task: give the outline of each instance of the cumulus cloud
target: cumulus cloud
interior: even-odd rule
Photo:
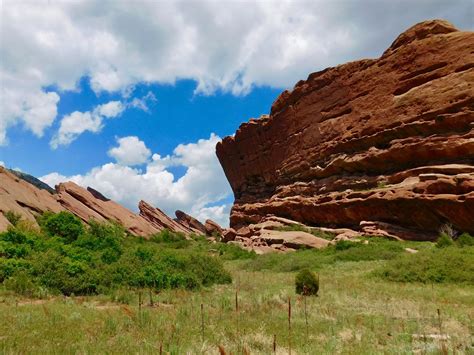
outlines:
[[[83,112],[75,111],[72,113],[63,117],[61,121],[59,129],[50,142],[50,146],[54,149],[56,149],[61,145],[68,145],[78,137],[78,136],[87,131],[94,133],[99,132],[103,126],[103,120],[106,118],[114,118],[120,115],[124,109],[124,105],[119,101],[112,101],[98,106],[91,112]]]
[[[147,150],[146,145],[136,137],[126,137],[118,140],[120,151],[114,151],[114,157],[119,163],[109,163],[95,168],[83,175],[65,176],[55,172],[39,178],[52,187],[62,181],[73,181],[85,187],[90,186],[116,201],[133,210],[137,209],[138,202],[142,199],[162,209],[172,217],[175,210],[181,209],[202,220],[209,218],[213,219],[225,226],[229,223],[228,218],[231,205],[223,202],[233,194],[215,154],[215,146],[221,138],[212,133],[208,139],[202,139],[194,143],[180,144],[174,149],[173,154],[163,157],[155,153],[143,171],[120,163],[122,158],[126,159],[128,153],[138,146]],[[186,170],[185,174],[178,178],[169,169],[176,166],[184,166]],[[149,150],[142,158],[149,155]]]
[[[472,21],[473,5],[471,0],[456,0],[380,1],[376,0],[352,1],[308,0],[249,1],[243,6],[241,1],[216,1],[212,0],[142,1],[135,3],[128,1],[23,1],[3,0],[2,5],[2,17],[0,74],[2,102],[0,106],[0,144],[6,144],[6,132],[10,126],[20,123],[40,137],[56,118],[56,107],[61,91],[75,89],[79,78],[89,75],[92,88],[95,92],[125,91],[136,83],[144,82],[173,83],[178,79],[191,79],[197,82],[197,93],[210,94],[219,89],[239,95],[247,93],[254,85],[266,85],[274,87],[290,87],[310,72],[358,58],[379,55],[401,31],[416,22],[430,18],[446,18],[462,29],[472,29],[474,25]],[[53,86],[58,89],[48,91],[43,88]]]
[[[118,146],[113,148],[108,151],[108,155],[114,158],[119,164],[129,166],[139,165],[145,163],[151,155],[151,151],[147,148],[144,142],[140,140],[135,136],[127,136],[129,137],[118,138],[117,140]]]

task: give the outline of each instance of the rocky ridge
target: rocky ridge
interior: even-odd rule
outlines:
[[[85,223],[94,220],[100,222],[109,221],[119,223],[132,235],[144,237],[148,237],[165,229],[182,233],[187,236],[193,233],[206,234],[206,230],[202,224],[203,231],[197,230],[170,218],[158,208],[152,206],[144,201],[140,201],[139,206],[140,213],[136,214],[91,188],[85,189],[72,182],[62,183],[56,186],[55,193],[48,192],[51,190],[38,188],[38,183],[32,184],[30,175],[27,181],[7,169],[0,167],[0,231],[6,230],[11,223],[5,217],[5,212],[12,211],[21,215],[25,219],[37,227],[36,216],[48,211],[56,213],[62,211],[69,211],[78,217]],[[201,223],[195,220],[194,224]]]
[[[292,91],[284,91],[273,104],[269,114],[242,124],[234,136],[225,138],[216,147],[217,155],[234,192],[235,202],[231,212],[230,224],[235,233],[227,233],[227,239],[243,238],[242,243],[247,243],[252,234],[246,233],[246,227],[263,223],[270,216],[279,216],[307,225],[336,229],[347,228],[357,233],[384,235],[413,240],[434,240],[441,225],[449,222],[459,231],[474,233],[474,32],[459,31],[447,21],[433,20],[417,24],[400,35],[380,58],[359,60],[311,74],[307,79],[298,82]]]

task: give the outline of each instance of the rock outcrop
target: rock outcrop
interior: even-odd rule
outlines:
[[[92,219],[99,222],[114,221],[120,224],[133,235],[146,237],[158,232],[159,230],[152,225],[141,216],[135,214],[119,204],[115,202],[102,197],[98,198],[94,194],[72,182],[66,182],[56,186],[58,202],[66,209],[81,219],[86,223]]]
[[[26,181],[16,174],[0,166],[0,231],[7,229],[10,224],[4,216],[4,213],[11,211],[21,215],[22,218],[31,222],[32,224],[37,226],[35,216],[48,211],[53,212],[59,212],[65,209],[57,202],[54,195],[44,189],[40,189]]]
[[[146,220],[158,230],[167,229],[174,232],[184,233],[186,235],[194,233],[194,230],[174,220],[169,217],[162,211],[158,208],[154,207],[150,205],[144,201],[140,201],[139,204],[140,216]]]
[[[205,234],[205,227],[201,224],[203,231],[192,228],[172,219],[159,209],[152,206],[143,201],[139,203],[140,214],[138,215],[117,203],[109,199],[99,192],[89,187],[85,189],[72,182],[61,183],[57,186],[55,191],[50,188],[46,188],[40,184],[39,180],[27,174],[18,175],[0,166],[0,231],[6,230],[10,224],[4,214],[10,211],[20,214],[23,219],[30,221],[33,225],[37,226],[35,217],[47,211],[52,212],[68,211],[80,218],[85,223],[94,220],[100,222],[109,221],[119,223],[131,234],[137,236],[148,237],[165,229],[182,233],[186,235],[193,233]],[[190,216],[186,215],[193,226],[199,226],[199,222]]]
[[[218,235],[222,235],[224,231],[224,229],[216,222],[210,219],[207,219],[204,224],[206,231],[206,235],[211,236]]]
[[[175,211],[176,218],[175,220],[179,223],[190,229],[192,231],[197,234],[206,234],[206,227],[200,222],[195,218],[191,216],[180,210],[176,210],[178,211]]]
[[[355,61],[311,74],[306,80],[298,82],[292,91],[285,91],[274,102],[269,115],[242,124],[234,136],[225,138],[216,147],[218,157],[234,192],[235,202],[231,212],[230,223],[235,230],[261,222],[269,215],[285,217],[308,225],[371,231],[389,229],[388,234],[407,239],[433,239],[442,224],[451,223],[455,229],[474,233],[474,33],[459,31],[446,21],[434,20],[418,24],[401,34],[380,58]]]

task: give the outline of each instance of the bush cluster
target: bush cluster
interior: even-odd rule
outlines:
[[[301,295],[308,296],[317,295],[319,288],[319,277],[308,269],[303,269],[296,275],[295,279],[295,283],[296,293]]]
[[[403,255],[396,259],[392,260],[374,273],[379,276],[392,281],[403,282],[442,283],[463,283],[474,284],[474,238],[468,234],[464,233],[454,241],[449,236],[442,234],[438,240],[435,248],[424,250],[416,254]]]
[[[86,228],[79,219],[67,212],[61,212],[57,214],[46,213],[39,220],[41,232],[19,227],[10,228],[7,232],[0,233],[0,280],[8,288],[20,293],[31,295],[46,291],[53,293],[84,295],[102,293],[122,287],[152,288],[156,290],[168,288],[181,288],[192,289],[215,284],[231,282],[231,277],[217,257],[211,255],[203,248],[186,248],[191,241],[186,240],[183,236],[166,230],[156,235],[150,240],[127,236],[122,227],[116,224],[91,222]]]

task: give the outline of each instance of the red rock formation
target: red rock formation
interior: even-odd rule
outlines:
[[[273,104],[270,115],[242,124],[234,137],[227,137],[215,148],[235,196],[230,223],[235,229],[260,221],[269,214],[293,219],[308,225],[358,228],[361,221],[381,222],[410,230],[435,233],[442,224],[451,223],[458,230],[474,233],[474,33],[459,31],[446,21],[434,20],[418,24],[401,34],[379,59],[369,59],[352,62],[311,74],[307,80],[298,82],[292,91],[284,91]]]
[[[140,215],[157,229],[160,230],[167,229],[174,232],[179,232],[188,235],[195,232],[193,230],[167,216],[164,212],[157,208],[150,205],[144,201],[140,201],[139,204]]]
[[[6,169],[0,166],[0,231],[5,230],[10,224],[4,216],[4,213],[11,211],[21,215],[23,219],[30,221],[33,225],[37,225],[35,218],[36,215],[41,214],[47,211],[54,212],[59,212],[65,210],[56,200],[52,194],[45,190],[40,189],[29,183],[23,180]]]
[[[141,216],[135,214],[129,210],[115,202],[104,198],[98,198],[89,191],[79,186],[72,182],[66,182],[56,186],[58,202],[66,209],[80,218],[86,223],[92,219],[100,222],[109,221],[114,221],[120,224],[133,235],[146,237],[160,231]]]
[[[222,235],[224,230],[223,229],[218,223],[210,219],[207,219],[204,224],[206,231],[206,235],[211,236],[216,235],[214,234]]]
[[[35,217],[47,211],[58,212],[66,210],[77,216],[85,223],[94,220],[100,222],[112,221],[120,224],[132,235],[148,237],[166,228],[174,232],[180,232],[186,235],[198,232],[195,228],[188,227],[168,217],[165,213],[143,201],[139,202],[140,216],[106,197],[99,192],[89,187],[85,189],[72,182],[62,183],[56,186],[56,195],[39,188],[15,175],[6,169],[0,166],[0,231],[6,230],[10,224],[3,214],[9,211],[17,212],[26,220],[37,226]],[[199,222],[188,215],[189,223],[197,226]]]
[[[195,218],[189,215],[182,211],[178,210],[175,213],[176,217],[176,221],[190,229],[195,233],[200,234],[206,234],[206,227],[200,222]]]

